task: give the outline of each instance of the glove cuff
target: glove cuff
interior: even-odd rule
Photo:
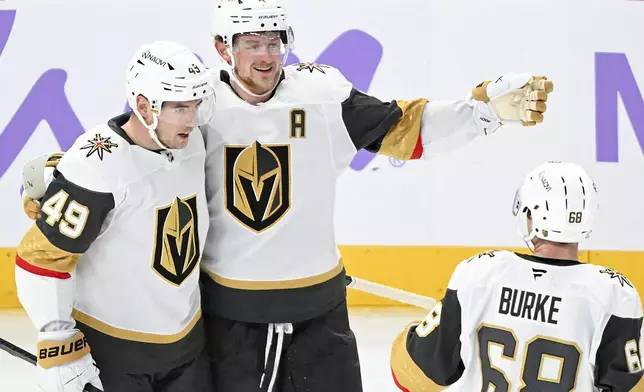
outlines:
[[[481,83],[482,90],[478,87],[472,90],[472,92],[466,97],[466,101],[473,109],[473,118],[481,132],[482,133],[487,136],[497,131],[503,124],[500,118],[495,113],[489,103],[489,99],[485,96],[481,95],[481,91],[485,92],[485,83]]]
[[[91,352],[85,336],[82,332],[76,329],[69,330],[52,332],[42,332],[38,334],[37,353],[38,353],[37,364],[44,369],[60,366],[80,359]]]

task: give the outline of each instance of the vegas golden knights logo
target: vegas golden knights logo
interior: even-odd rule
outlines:
[[[174,202],[168,206],[157,208],[154,251],[152,265],[153,270],[168,282],[178,286],[191,274],[197,265],[200,258],[198,227],[197,200],[196,195],[183,199],[175,198]]]
[[[279,145],[263,145],[256,141],[251,146],[225,146],[224,158],[225,162],[225,204],[227,211],[243,225],[256,233],[260,233],[270,228],[284,216],[290,208],[290,148],[289,144]]]

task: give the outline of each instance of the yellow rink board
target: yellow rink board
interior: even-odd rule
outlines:
[[[402,246],[340,246],[342,257],[348,273],[353,276],[424,295],[441,298],[454,268],[460,261],[482,251],[493,249],[504,249],[525,252],[527,249],[500,248],[486,247]],[[627,276],[642,293],[644,289],[644,252],[622,251],[583,251],[580,256],[582,261],[598,264],[613,268]],[[0,248],[0,308],[20,307],[16,295],[14,276],[14,266],[15,248]],[[349,305],[354,306],[398,306],[400,303],[349,289]]]

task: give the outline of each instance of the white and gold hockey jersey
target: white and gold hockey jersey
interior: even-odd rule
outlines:
[[[42,331],[69,328],[75,323],[84,333],[97,361],[109,361],[129,369],[152,369],[185,362],[187,357],[196,357],[203,348],[199,283],[199,265],[209,223],[206,203],[204,170],[205,150],[201,133],[193,132],[186,147],[171,156],[143,148],[133,143],[121,127],[129,119],[129,113],[115,118],[79,137],[61,159],[41,204],[41,216],[24,237],[18,249],[16,275],[19,297],[37,329]]]
[[[303,63],[286,67],[274,94],[267,102],[255,105],[247,103],[236,95],[230,84],[229,75],[223,71],[217,76],[216,87],[217,105],[210,125],[202,127],[207,150],[206,181],[211,225],[202,263],[210,279],[204,279],[204,308],[222,317],[249,322],[293,322],[313,318],[336,306],[345,299],[346,291],[343,267],[335,241],[334,208],[337,179],[348,166],[358,150],[363,149],[403,160],[418,159],[425,153],[429,144],[450,147],[468,142],[483,131],[478,129],[470,108],[464,101],[428,103],[428,99],[381,101],[354,88],[337,69],[326,65]]]
[[[392,369],[396,383],[403,391],[440,391],[451,385],[448,391],[542,392],[595,391],[623,392],[644,389],[641,350],[642,306],[637,291],[626,277],[609,268],[570,260],[555,260],[504,251],[482,253],[460,263],[453,274],[444,297],[421,323],[413,323],[400,333],[393,344],[391,360]]]

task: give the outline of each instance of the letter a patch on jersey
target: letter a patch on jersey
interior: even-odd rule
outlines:
[[[191,274],[197,265],[200,258],[200,252],[198,228],[197,200],[196,195],[184,199],[176,198],[172,204],[157,209],[156,214],[155,240],[152,267],[155,272],[166,281],[177,286],[181,285]]]
[[[240,223],[256,233],[260,233],[270,228],[280,220],[289,211],[291,203],[290,180],[290,145],[286,144],[274,145],[263,145],[256,141],[251,146],[230,145],[225,146],[224,156],[225,164],[224,183],[225,205],[228,212]]]

